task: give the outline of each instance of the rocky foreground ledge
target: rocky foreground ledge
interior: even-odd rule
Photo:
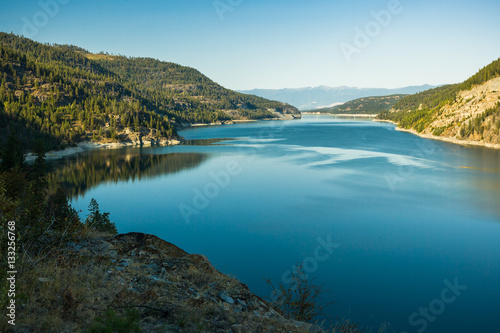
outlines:
[[[20,315],[24,317],[16,331],[28,332],[34,326],[40,326],[39,318],[46,320],[49,313],[53,318],[49,321],[50,331],[67,332],[85,332],[90,327],[104,321],[106,311],[113,310],[113,316],[126,318],[134,310],[136,324],[144,332],[322,332],[317,326],[285,319],[279,310],[250,291],[246,285],[217,271],[205,256],[187,253],[178,247],[155,236],[139,233],[128,233],[115,236],[95,236],[73,243],[58,252],[57,262],[50,262],[25,284],[37,288],[39,296],[28,303]],[[55,274],[52,267],[57,267]]]

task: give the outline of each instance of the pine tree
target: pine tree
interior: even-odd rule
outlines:
[[[14,168],[24,169],[25,165],[25,152],[20,141],[14,133],[11,133],[8,138],[6,143],[0,155],[2,160],[0,164],[0,170],[8,171]]]

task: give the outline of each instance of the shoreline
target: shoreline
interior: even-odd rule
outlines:
[[[181,126],[180,130],[181,130],[193,127],[219,126],[239,124],[240,123],[246,123],[262,121],[270,121],[293,120],[297,120],[302,118],[302,113],[300,116],[294,115],[288,115],[281,117],[272,118],[254,119],[236,119],[224,121],[220,121],[213,123],[195,123],[191,124],[187,123],[181,123],[180,126]]]
[[[427,133],[419,133],[413,129],[406,129],[399,127],[397,123],[389,120],[378,119],[374,119],[371,121],[379,122],[383,122],[390,123],[396,125],[395,130],[412,134],[418,136],[422,138],[440,141],[459,145],[467,147],[468,146],[481,147],[493,149],[500,149],[500,144],[487,143],[483,142],[474,141],[466,140],[461,140],[451,137],[440,137]]]
[[[299,120],[302,118],[302,114],[299,118],[299,116],[295,116],[276,118],[253,119],[237,119],[220,122],[212,123],[195,123],[191,124],[187,123],[182,123],[180,124],[181,128],[178,130],[182,130],[194,127],[220,126],[231,125],[233,125],[241,123],[246,123],[264,121],[271,121],[294,120]]]
[[[88,141],[83,141],[79,143],[74,147],[68,147],[62,150],[57,151],[55,150],[49,151],[45,153],[45,160],[55,160],[94,149],[118,149],[128,147],[148,147],[155,146],[159,147],[180,145],[179,144],[185,139],[179,136],[179,140],[175,139],[169,140],[163,140],[157,143],[153,143],[152,141],[146,140],[141,144],[137,142],[126,142],[100,143]],[[223,122],[211,123],[207,124],[207,123],[181,124],[180,130],[191,128],[209,126],[233,125],[239,123],[256,122],[266,120],[287,120],[302,119],[298,117],[296,118],[286,119],[282,118],[262,119],[255,119],[232,120]],[[36,156],[32,151],[26,154],[26,163],[32,163],[36,160]]]
[[[55,160],[94,149],[118,149],[128,147],[174,146],[181,144],[182,138],[179,140],[164,140],[157,144],[152,144],[151,141],[145,141],[142,145],[135,142],[109,143],[99,143],[88,141],[79,142],[76,147],[69,147],[59,151],[50,151],[45,154],[46,160]],[[475,141],[461,140],[455,138],[443,137],[438,137],[431,134],[419,133],[413,129],[405,129],[398,126],[398,124],[390,120],[380,119],[375,118],[370,121],[389,123],[395,125],[395,130],[408,133],[427,139],[435,140],[465,146],[483,147],[493,149],[500,149],[500,144],[495,144]],[[209,126],[231,125],[241,123],[255,122],[260,120],[247,119],[249,120],[234,120],[223,123],[214,123],[206,124],[202,123],[190,124],[183,124],[182,129]],[[26,155],[26,162],[31,163],[35,161],[36,157],[34,153],[31,152]],[[347,115],[319,114],[322,115],[347,117],[351,117],[354,115]],[[358,117],[367,118],[371,118],[373,115],[358,115]],[[283,120],[281,119],[265,119],[268,120]],[[310,112],[309,115],[314,115]]]
[[[315,116],[319,115],[324,116],[342,117],[346,117],[359,118],[357,117],[364,118],[374,118],[378,115],[376,114],[334,114],[330,113],[310,112],[304,112],[301,114],[306,115],[315,115]]]
[[[79,143],[74,147],[69,147],[62,150],[57,151],[53,150],[45,153],[45,160],[55,160],[76,154],[91,150],[100,149],[118,149],[128,147],[135,147],[166,146],[172,146],[177,145],[181,143],[181,141],[174,139],[170,140],[164,140],[159,143],[155,145],[151,144],[151,141],[147,141],[142,144],[138,144],[134,142],[110,143],[99,143],[88,141],[84,141]],[[31,163],[35,161],[36,157],[34,153],[31,152],[26,155],[26,162]]]
[[[180,130],[187,129],[185,128],[198,127],[216,126],[233,125],[239,123],[243,123],[261,121],[266,119],[255,119],[257,120],[249,119],[245,119],[243,120],[231,120],[222,122],[210,123],[196,123],[190,124],[186,123],[182,123],[181,126]],[[272,118],[274,119],[272,120],[278,120],[276,119]]]
[[[331,114],[332,116],[345,117],[351,117],[358,118],[356,117],[365,118],[374,118],[378,115],[376,114]]]

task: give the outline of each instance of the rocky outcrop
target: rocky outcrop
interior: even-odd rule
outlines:
[[[401,130],[415,134],[425,138],[441,140],[442,141],[465,145],[476,145],[500,149],[500,122],[498,118],[498,111],[500,100],[500,76],[475,86],[469,90],[459,92],[454,102],[447,104],[440,108],[433,118],[431,123],[420,132],[410,129],[399,129]],[[477,120],[482,117],[481,126],[471,133],[465,130],[475,125]],[[489,110],[496,110],[490,114],[485,114]]]
[[[33,298],[31,306],[26,307],[24,315],[34,318],[49,311],[53,313],[60,312],[64,322],[59,325],[59,331],[81,331],[83,327],[90,325],[107,310],[111,309],[119,314],[124,315],[124,309],[133,309],[139,312],[138,326],[145,332],[286,332],[322,332],[319,328],[310,324],[285,319],[278,309],[251,292],[246,285],[219,272],[205,256],[187,253],[178,247],[155,236],[141,233],[130,233],[114,236],[98,236],[72,243],[67,247],[58,251],[59,258],[65,258],[65,264],[57,263],[58,275],[36,277],[34,284],[40,289],[39,294],[55,294],[48,309],[43,309]],[[58,281],[57,286],[63,285],[62,291],[51,285]],[[68,269],[62,268],[70,262]],[[23,326],[20,322],[21,331]]]
[[[302,114],[298,111],[295,110],[285,109],[282,111],[278,111],[275,109],[268,109],[268,111],[272,113],[276,116],[275,120],[289,120],[300,119],[302,118]]]

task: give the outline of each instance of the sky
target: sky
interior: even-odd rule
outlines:
[[[0,31],[16,33],[40,42],[77,45],[95,53],[102,51],[136,57],[150,57],[196,68],[216,82],[233,90],[294,88],[322,86],[341,86],[391,88],[425,84],[435,85],[462,82],[480,69],[500,57],[500,1],[496,0],[369,0],[173,0],[133,1],[129,0],[0,0]]]

